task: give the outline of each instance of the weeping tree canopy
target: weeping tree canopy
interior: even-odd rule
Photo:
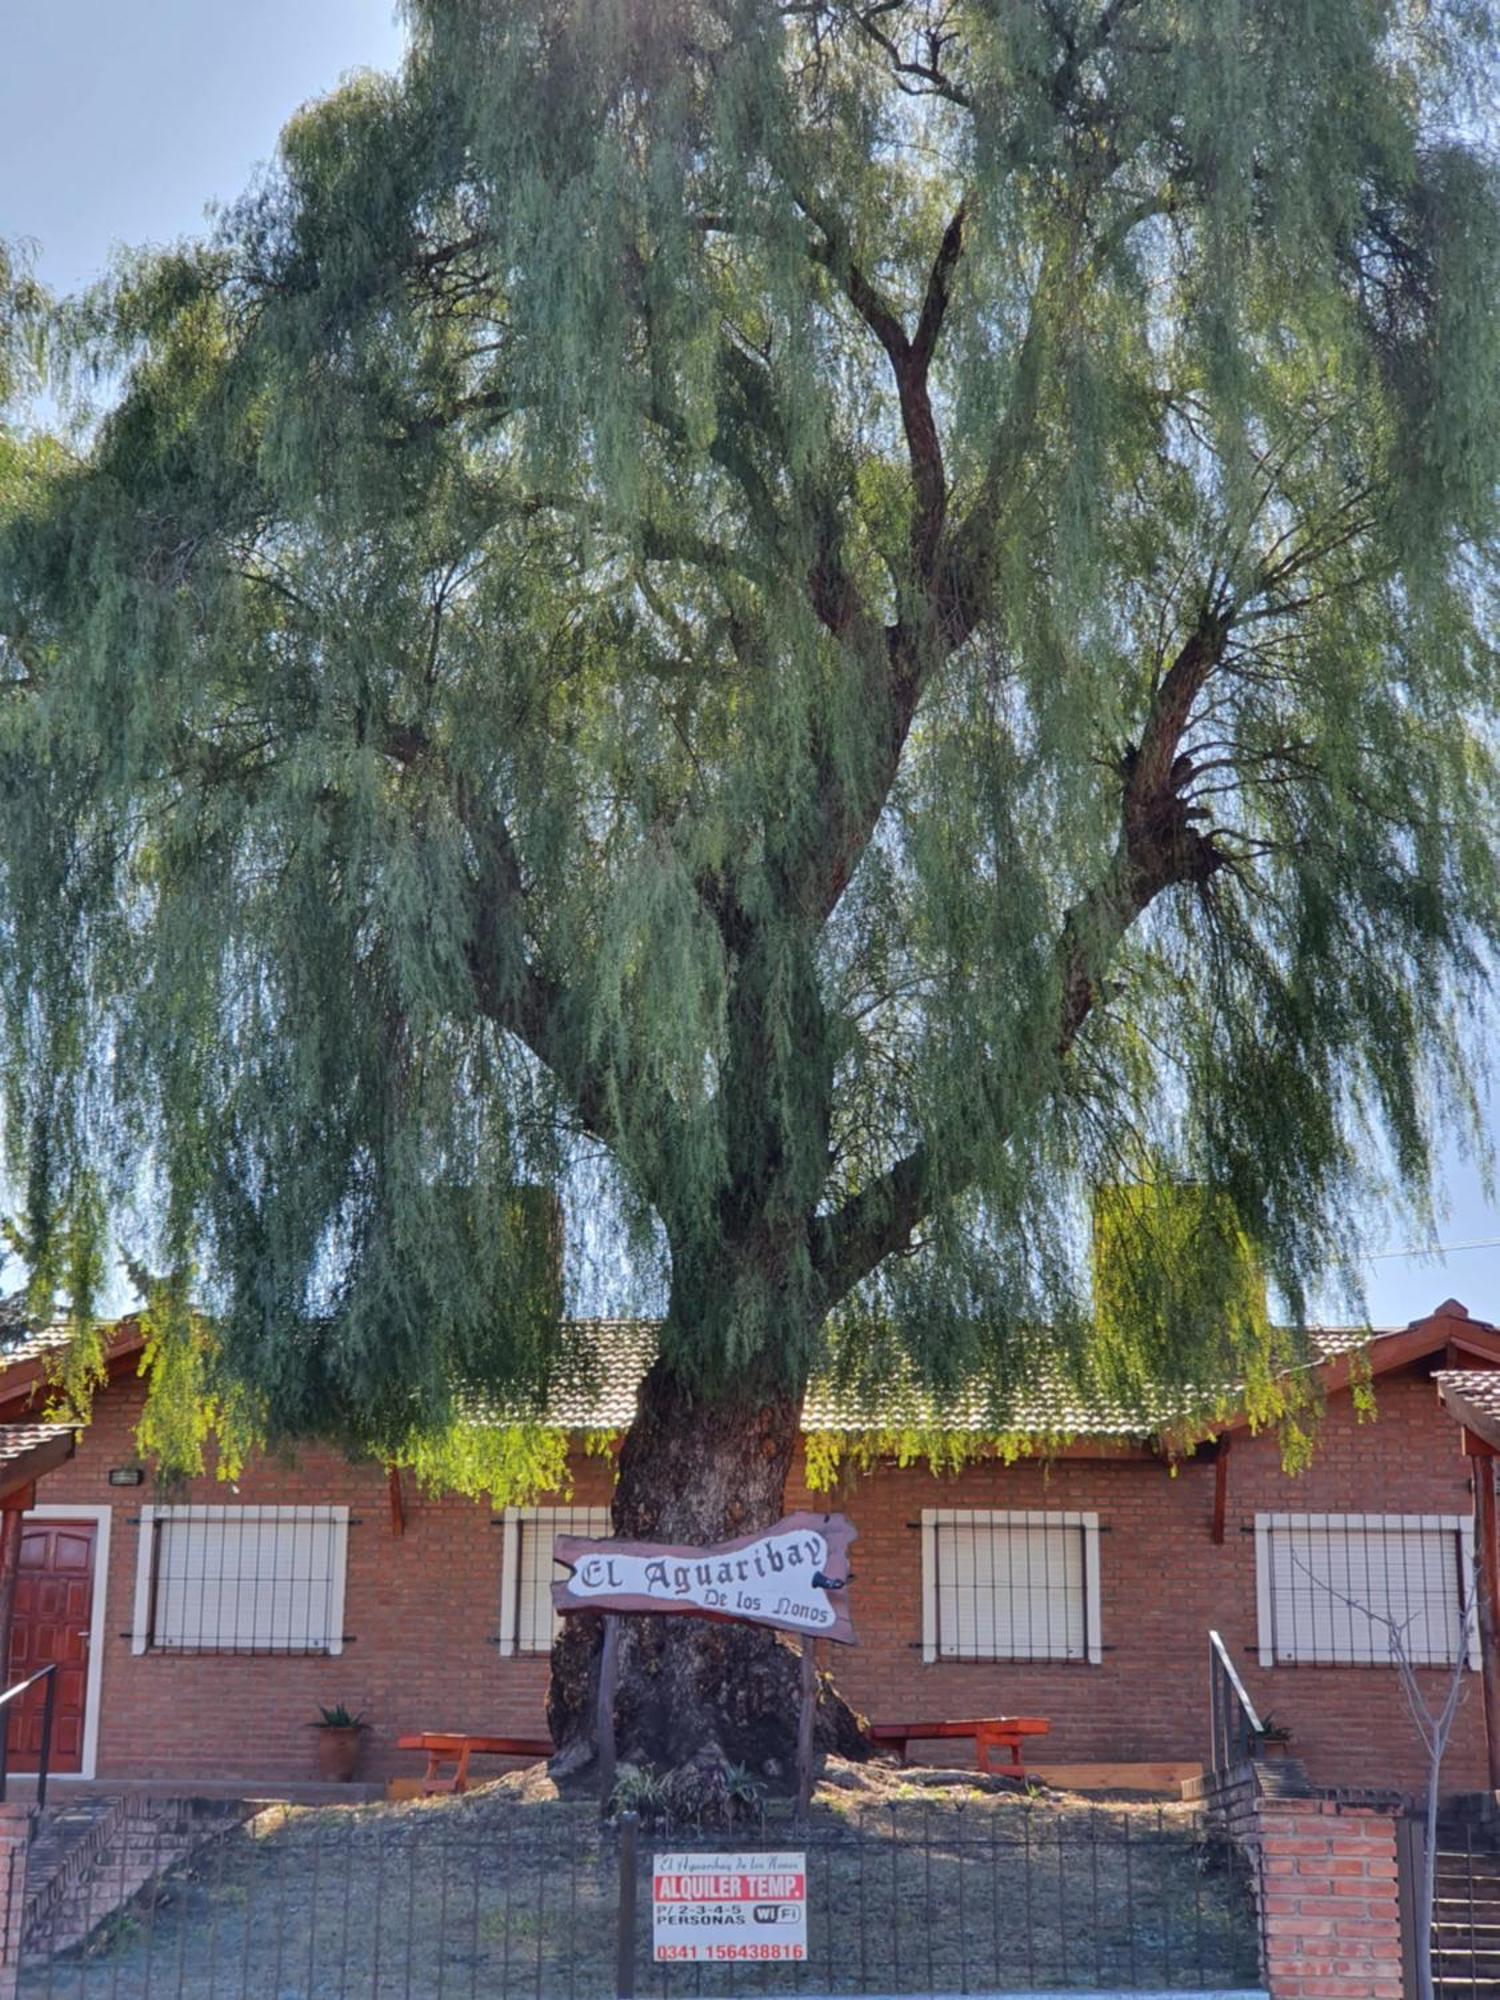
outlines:
[[[75,375],[121,386],[87,453],[0,486],[0,1024],[6,1145],[40,1289],[70,1291],[85,1323],[111,1230],[214,1314],[219,1366],[276,1432],[345,1431],[379,1442],[442,1426],[475,1393],[538,1409],[567,1346],[549,1287],[513,1283],[519,1185],[606,1184],[669,1276],[662,1366],[705,1407],[760,1389],[796,1398],[811,1366],[989,1382],[996,1411],[1041,1362],[1109,1388],[1268,1376],[1290,1352],[1244,1285],[1247,1253],[1300,1321],[1312,1286],[1346,1270],[1354,1208],[1384,1181],[1421,1212],[1435,1126],[1471,1114],[1465,1046],[1497,935],[1494,627],[1500,200],[1482,133],[1493,60],[1485,7],[1455,0],[410,0],[411,56],[399,77],[359,77],[291,123],[274,169],[205,241],[128,262],[54,331]],[[1096,1322],[1087,1255],[1096,1188],[1191,1182],[1206,1226],[1140,1201]]]

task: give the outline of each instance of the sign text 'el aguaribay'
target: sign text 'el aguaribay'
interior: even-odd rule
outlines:
[[[786,1517],[769,1528],[717,1545],[698,1548],[622,1540],[590,1540],[560,1535],[554,1544],[554,1559],[569,1571],[551,1587],[558,1612],[672,1613],[727,1617],[770,1626],[805,1636],[855,1643],[844,1594],[849,1577],[847,1551],[857,1532],[843,1515],[801,1512]]]

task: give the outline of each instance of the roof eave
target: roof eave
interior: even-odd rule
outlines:
[[[70,1428],[56,1436],[41,1440],[0,1462],[0,1507],[16,1495],[27,1491],[36,1481],[72,1458],[76,1449],[76,1433]]]

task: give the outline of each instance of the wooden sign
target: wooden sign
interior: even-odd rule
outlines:
[[[560,1612],[669,1613],[732,1619],[774,1627],[811,1639],[824,1638],[851,1645],[856,1639],[845,1601],[849,1547],[858,1532],[843,1515],[798,1512],[768,1528],[712,1547],[697,1548],[645,1542],[556,1537],[553,1559],[569,1570],[567,1578],[552,1584],[553,1605]]]

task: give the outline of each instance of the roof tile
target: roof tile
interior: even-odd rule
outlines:
[[[1136,1408],[1104,1396],[1089,1397],[1060,1377],[1030,1384],[998,1426],[989,1391],[978,1381],[940,1398],[911,1382],[886,1385],[877,1396],[821,1378],[811,1384],[804,1406],[803,1431],[857,1433],[915,1430],[984,1434],[1003,1428],[1019,1436],[1043,1438],[1141,1439],[1239,1403],[1240,1389],[1234,1384],[1160,1393]],[[571,1353],[554,1380],[544,1422],[561,1430],[615,1432],[626,1428],[634,1417],[638,1387],[656,1353],[660,1323],[644,1319],[604,1318],[573,1322]],[[0,1345],[0,1379],[11,1370],[50,1358],[67,1344],[68,1329],[57,1326],[24,1331],[22,1338]],[[1394,1329],[1316,1328],[1310,1336],[1314,1362],[1324,1363],[1355,1352]],[[497,1423],[523,1421],[526,1413],[498,1404],[470,1408],[475,1421]]]

